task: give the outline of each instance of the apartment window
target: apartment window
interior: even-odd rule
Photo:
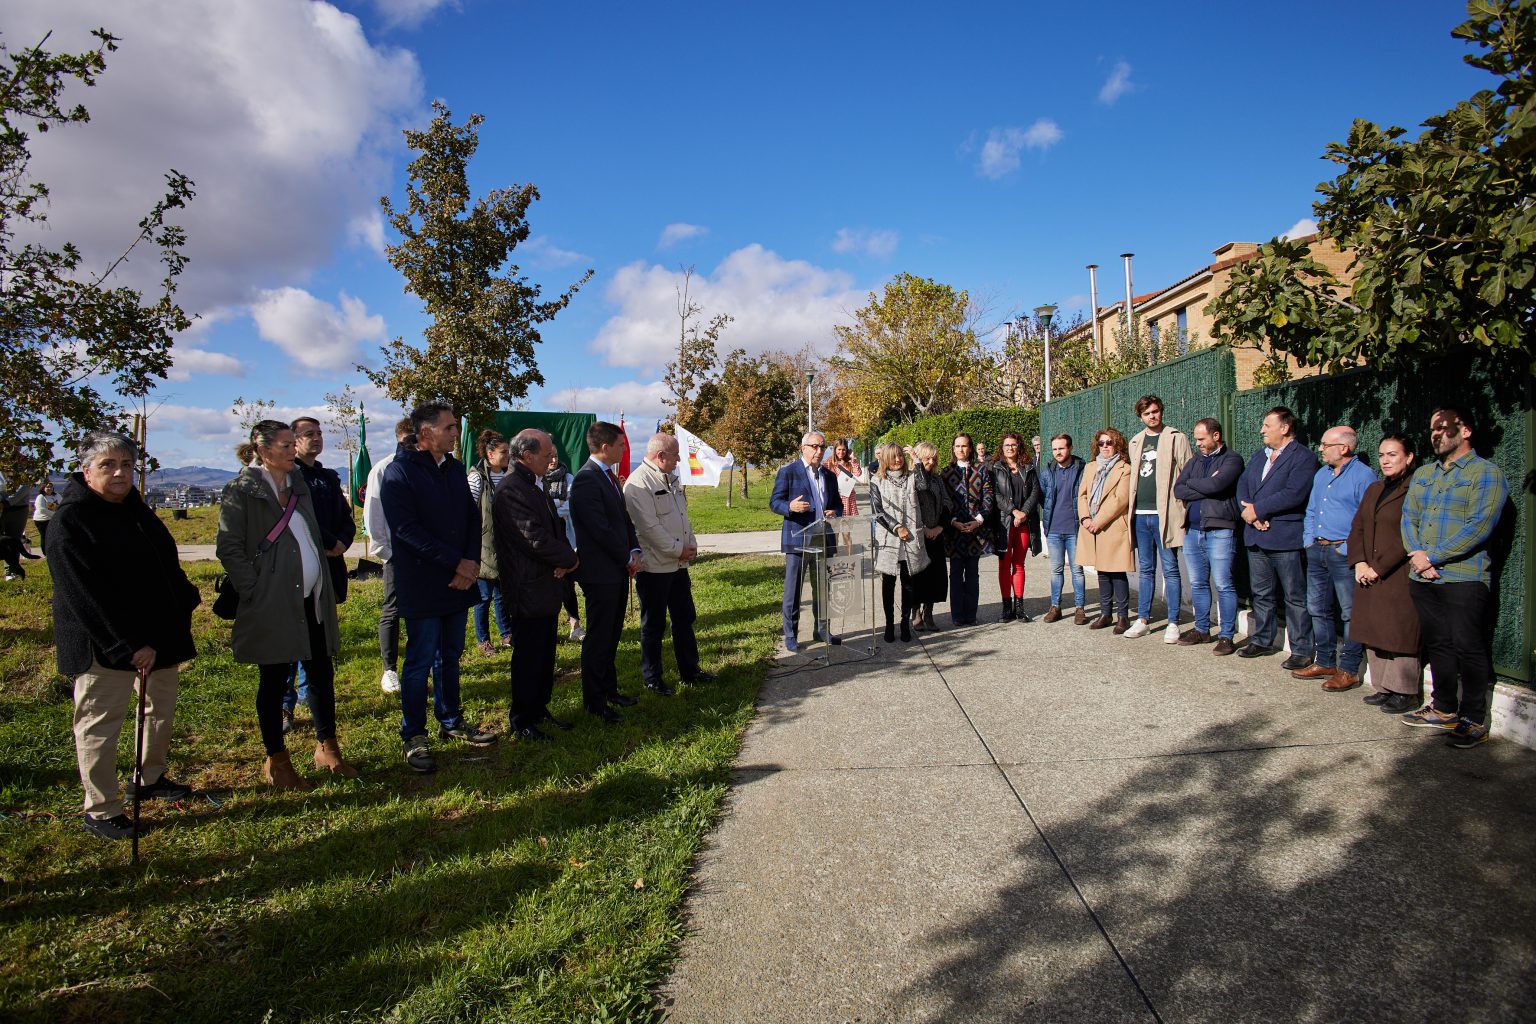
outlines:
[[[1180,356],[1187,354],[1189,349],[1188,315],[1186,307],[1180,307],[1175,312],[1177,335],[1177,351]]]

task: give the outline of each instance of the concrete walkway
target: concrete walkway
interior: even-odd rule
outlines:
[[[1332,696],[1281,671],[1277,657],[1247,661],[1163,644],[1159,631],[1133,641],[1063,622],[1041,624],[1047,575],[1040,560],[1030,562],[1031,624],[982,625],[885,646],[863,661],[851,645],[833,651],[834,665],[818,669],[805,654],[782,658],[761,691],[759,711],[745,737],[723,819],[702,854],[687,906],[689,934],[661,1000],[674,1022],[969,1021],[1531,1021],[1536,995],[1536,756],[1505,741],[1463,751],[1361,703],[1362,690]],[[981,618],[996,620],[996,596]]]

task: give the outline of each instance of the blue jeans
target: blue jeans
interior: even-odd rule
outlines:
[[[510,637],[512,631],[505,616],[503,604],[503,596],[498,580],[477,579],[480,600],[473,608],[473,619],[477,641],[483,643],[490,640],[489,623],[490,610],[493,604],[499,633],[502,638]]]
[[[1169,624],[1177,623],[1182,599],[1182,583],[1177,550],[1163,546],[1159,515],[1138,515],[1134,517],[1135,539],[1139,571],[1138,618],[1150,621],[1156,578],[1156,569],[1159,555],[1164,579],[1165,598],[1168,609]]]
[[[1340,545],[1314,545],[1307,551],[1307,604],[1311,619],[1317,665],[1338,669],[1350,675],[1358,675],[1364,652],[1363,645],[1348,639],[1355,582],[1352,566]],[[1342,628],[1336,631],[1334,616],[1336,603]]]
[[[454,728],[464,724],[460,702],[460,661],[463,653],[468,609],[440,617],[405,619],[407,639],[403,665],[400,675],[402,717],[401,736],[404,741],[426,734],[425,708],[429,673],[434,677],[433,700],[435,717],[443,728]]]
[[[1275,647],[1277,628],[1277,588],[1283,592],[1287,632],[1292,654],[1310,657],[1313,653],[1311,619],[1305,603],[1305,573],[1302,550],[1268,551],[1251,545],[1247,550],[1252,592],[1252,626],[1249,643],[1263,647]]]
[[[975,624],[979,599],[979,556],[951,556],[950,589],[951,619],[954,624]]]
[[[1066,561],[1070,561],[1075,602],[1075,607],[1083,608],[1085,604],[1085,579],[1084,572],[1076,557],[1076,533],[1066,534],[1047,534],[1046,540],[1051,570],[1051,606],[1059,609]]]
[[[282,706],[284,710],[292,712],[300,700],[309,705],[309,698],[307,674],[301,661],[290,665],[287,683],[287,688],[282,700]]]
[[[1237,593],[1233,580],[1233,567],[1235,555],[1235,530],[1223,528],[1210,530],[1192,529],[1187,532],[1183,549],[1191,578],[1191,593],[1194,615],[1194,629],[1210,634],[1210,613],[1213,591],[1220,618],[1220,637],[1230,640],[1234,637],[1237,613]]]

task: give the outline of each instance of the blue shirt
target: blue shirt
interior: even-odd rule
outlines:
[[[1051,476],[1053,489],[1056,496],[1052,508],[1050,522],[1046,524],[1045,531],[1049,534],[1065,534],[1075,536],[1079,528],[1076,489],[1072,482],[1081,478],[1082,467],[1071,464],[1062,467],[1053,459],[1047,471]]]
[[[1325,464],[1314,474],[1310,497],[1306,508],[1303,530],[1303,547],[1310,547],[1316,540],[1336,540],[1342,542],[1347,538],[1366,489],[1378,479],[1377,474],[1358,457],[1353,457],[1337,471]],[[1338,547],[1341,554],[1347,554],[1346,546],[1341,542]]]

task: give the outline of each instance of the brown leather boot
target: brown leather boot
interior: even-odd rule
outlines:
[[[337,740],[331,739],[317,743],[314,754],[314,762],[317,768],[323,769],[347,779],[357,778],[359,774],[355,768],[342,758]]]
[[[1043,618],[1042,622],[1051,623],[1058,621],[1061,617],[1061,612],[1058,606],[1053,605],[1049,607]]]
[[[286,751],[267,757],[263,767],[263,779],[272,787],[279,790],[294,790],[306,792],[313,788],[311,784],[296,772],[292,764],[290,754]]]

